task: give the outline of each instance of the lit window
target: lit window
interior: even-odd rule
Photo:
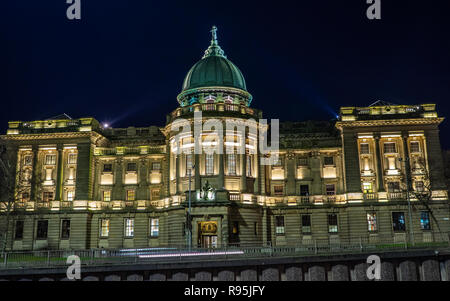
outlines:
[[[67,201],[73,201],[74,197],[74,191],[67,191]]]
[[[50,155],[46,155],[45,158],[45,165],[55,165],[56,163],[56,155],[52,154]]]
[[[102,197],[103,201],[109,202],[110,200],[111,202],[111,191],[103,191],[103,195]]]
[[[62,220],[61,229],[61,239],[69,239],[70,237],[70,220],[68,219],[64,219]]]
[[[329,233],[337,233],[338,231],[338,222],[337,215],[335,214],[329,214],[328,217],[328,229]]]
[[[127,190],[127,192],[126,197],[127,201],[134,201],[135,199],[135,190]]]
[[[420,213],[420,217],[421,229],[424,230],[431,230],[431,225],[430,221],[429,212],[425,211],[423,211]]]
[[[420,145],[418,141],[411,141],[410,146],[410,152],[413,153],[419,153],[420,151]]]
[[[324,165],[327,166],[333,166],[334,164],[334,158],[332,157],[324,157]]]
[[[309,215],[302,215],[302,233],[307,234],[311,233],[311,216]]]
[[[363,154],[370,154],[369,144],[367,143],[361,143],[360,146],[360,153]]]
[[[246,169],[247,177],[251,177],[252,175],[252,156],[250,155],[246,155]]]
[[[228,172],[229,175],[236,175],[236,156],[233,152],[233,154],[228,154],[227,164]]]
[[[137,170],[137,164],[135,163],[128,163],[127,166],[127,172],[136,172]]]
[[[205,155],[206,175],[213,175],[214,173],[214,154],[207,154]]]
[[[392,212],[392,216],[393,230],[396,231],[406,231],[405,220],[404,212]]]
[[[48,220],[40,220],[38,221],[37,222],[37,226],[36,239],[47,239],[48,231]]]
[[[125,237],[133,237],[134,235],[134,219],[127,219],[129,218],[125,219]]]
[[[367,213],[368,231],[377,231],[377,226],[376,213]]]
[[[73,153],[70,153],[68,156],[68,164],[76,164],[77,162],[77,154]]]
[[[396,153],[396,143],[394,142],[390,142],[388,143],[384,143],[384,153]]]
[[[153,237],[158,237],[159,235],[159,219],[157,218],[151,218],[150,221],[150,236]]]
[[[44,193],[43,191],[43,201],[46,202],[53,201],[53,192],[49,191],[45,191]]]
[[[275,185],[274,188],[274,194],[277,195],[283,195],[283,188],[285,188],[281,185]]]
[[[373,193],[373,187],[372,183],[368,182],[370,183],[365,182],[367,183],[363,183],[363,192],[366,193]]]
[[[277,235],[281,235],[285,233],[284,218],[284,216],[276,216],[276,233]]]
[[[32,164],[32,157],[31,155],[28,155],[24,156],[24,165],[27,166],[31,166]]]
[[[103,172],[112,172],[112,164],[104,164],[103,167]]]
[[[152,165],[152,170],[158,171],[161,170],[161,163],[159,162],[153,162]]]
[[[100,219],[100,237],[108,237],[109,233],[109,229],[110,223],[109,219]]]
[[[335,195],[336,193],[335,189],[335,185],[333,184],[326,184],[326,195],[331,196]]]

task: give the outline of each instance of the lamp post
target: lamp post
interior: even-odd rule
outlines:
[[[406,196],[408,204],[409,222],[409,226],[410,240],[413,246],[414,246],[414,234],[412,220],[412,215],[410,198],[409,191],[410,190],[408,174],[406,165],[409,161],[409,157],[404,158],[406,159],[400,158],[398,159],[399,161],[404,163],[405,165],[405,170],[406,188],[407,186],[406,192]]]

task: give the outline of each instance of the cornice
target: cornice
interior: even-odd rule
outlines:
[[[340,121],[336,122],[336,126],[339,130],[345,127],[359,127],[382,126],[406,125],[429,125],[434,124],[438,125],[444,121],[444,117],[439,117],[437,118],[423,118],[409,119],[375,120],[370,120],[348,121]]]

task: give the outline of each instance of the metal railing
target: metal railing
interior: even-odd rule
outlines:
[[[350,255],[366,252],[378,253],[396,250],[412,250],[450,248],[450,233],[433,233],[435,238],[429,241],[417,242],[413,245],[407,241],[407,235],[380,235],[375,232],[367,236],[342,239],[336,236],[320,239],[303,239],[298,244],[279,246],[269,242],[265,245],[249,245],[235,244],[214,248],[199,248],[189,249],[185,246],[161,247],[128,249],[54,250],[26,251],[15,251],[0,253],[0,269],[28,268],[39,267],[62,267],[67,266],[67,258],[72,255],[79,256],[82,265],[89,266],[128,264],[189,262],[242,259],[274,257],[311,256],[319,255],[346,254]]]

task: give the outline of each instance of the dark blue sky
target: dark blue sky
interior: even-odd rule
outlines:
[[[436,103],[441,116],[450,116],[450,41],[450,5],[448,1],[435,0],[431,1],[382,0],[382,20],[371,21],[366,18],[366,0],[276,1],[176,1],[82,0],[82,20],[73,22],[66,18],[66,0],[26,1],[3,2],[0,22],[0,98],[3,105],[0,111],[0,129],[4,134],[8,120],[29,120],[42,119],[65,112],[73,117],[93,116],[102,122],[107,121],[115,127],[161,125],[165,123],[165,115],[177,107],[176,96],[180,91],[183,79],[191,66],[200,59],[210,40],[209,31],[212,25],[218,26],[219,42],[229,59],[239,67],[245,76],[249,92],[255,97],[251,106],[264,110],[264,117],[284,120],[333,119],[341,106],[352,105],[366,106],[379,99],[402,104]],[[450,127],[446,121],[441,128],[442,145],[450,148]]]

